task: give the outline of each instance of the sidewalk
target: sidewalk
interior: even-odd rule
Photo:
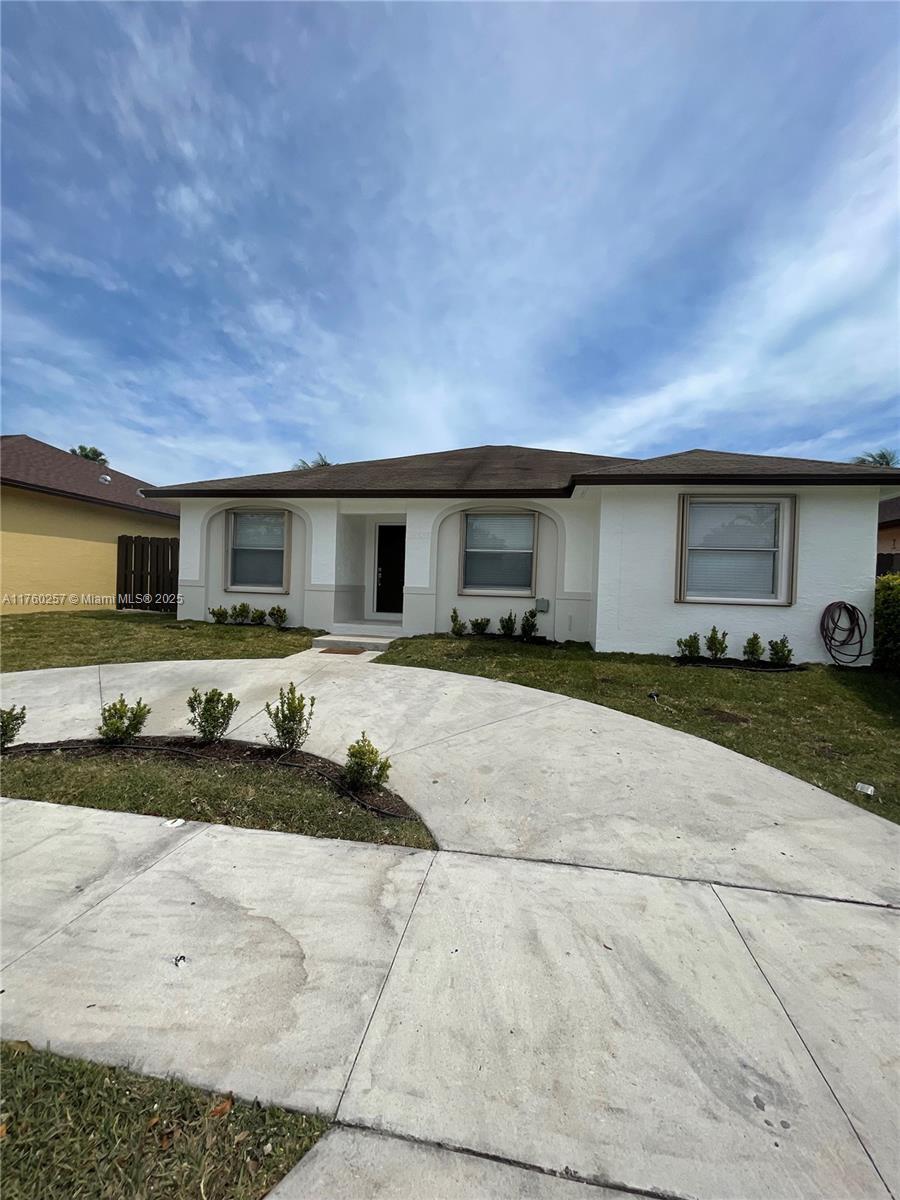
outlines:
[[[595,1195],[593,1184],[709,1200],[886,1198],[884,1179],[898,1188],[895,1032],[898,913],[887,909],[616,872],[458,853],[416,851],[200,825],[171,826],[154,818],[10,800],[2,805],[4,858],[4,1034],[67,1053],[182,1077],[201,1086],[337,1116],[338,1128],[279,1188],[284,1198],[447,1195],[446,1180],[460,1180],[457,1194],[556,1199],[564,1173]]]

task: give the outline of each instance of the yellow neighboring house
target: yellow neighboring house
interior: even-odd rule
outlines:
[[[117,540],[120,534],[166,537],[178,536],[178,508],[175,504],[143,498],[138,489],[152,485],[22,434],[0,437],[0,587],[3,615],[29,611],[115,607]]]

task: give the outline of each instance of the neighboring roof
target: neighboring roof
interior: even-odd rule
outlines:
[[[819,484],[900,483],[900,472],[885,468],[770,456],[748,455],[699,449],[643,460],[509,446],[482,446],[443,452],[238,477],[194,482],[146,489],[148,497],[226,496],[411,497],[439,496],[530,497],[569,496],[578,484],[644,483]]]
[[[0,440],[0,480],[4,484],[66,497],[176,519],[178,515],[178,506],[159,499],[148,499],[137,490],[151,486],[145,482],[103,465],[70,453],[26,435],[4,435]],[[109,482],[100,482],[101,476],[108,478]]]
[[[879,506],[879,526],[896,524],[900,523],[900,496],[891,499],[882,501]],[[900,476],[900,470],[897,475]]]

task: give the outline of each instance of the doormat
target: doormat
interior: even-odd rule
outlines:
[[[331,654],[354,655],[365,653],[365,650],[361,648],[339,647],[329,647],[319,650],[323,654]]]

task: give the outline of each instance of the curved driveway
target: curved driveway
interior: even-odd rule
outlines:
[[[263,704],[291,679],[318,700],[309,749],[336,759],[363,728],[394,760],[392,782],[429,823],[443,849],[435,853],[12,800],[1,802],[4,894],[0,933],[5,1034],[59,1050],[335,1117],[335,1128],[274,1192],[285,1200],[419,1200],[607,1200],[633,1194],[713,1200],[885,1200],[900,1194],[896,1036],[900,930],[897,827],[800,781],[703,741],[597,706],[503,683],[308,652],[281,660],[134,664],[23,673],[3,677],[4,703],[28,704],[28,741],[93,735],[102,699],[142,697],[154,707],[147,732],[186,732],[184,700],[192,686],[232,689],[242,701],[233,737],[263,738]]]
[[[338,760],[363,729],[393,761],[392,784],[429,824],[441,848],[622,870],[900,907],[900,828],[800,780],[704,740],[600,706],[517,685],[461,675],[373,663],[372,656],[331,655],[312,650],[284,659],[144,663],[23,672],[3,676],[4,703],[25,703],[30,711],[23,738],[41,740],[94,735],[100,704],[122,693],[131,701],[140,695],[153,709],[146,733],[187,733],[185,698],[192,687],[231,689],[242,702],[229,736],[262,741],[268,725],[263,706],[290,679],[317,701],[308,750]]]

